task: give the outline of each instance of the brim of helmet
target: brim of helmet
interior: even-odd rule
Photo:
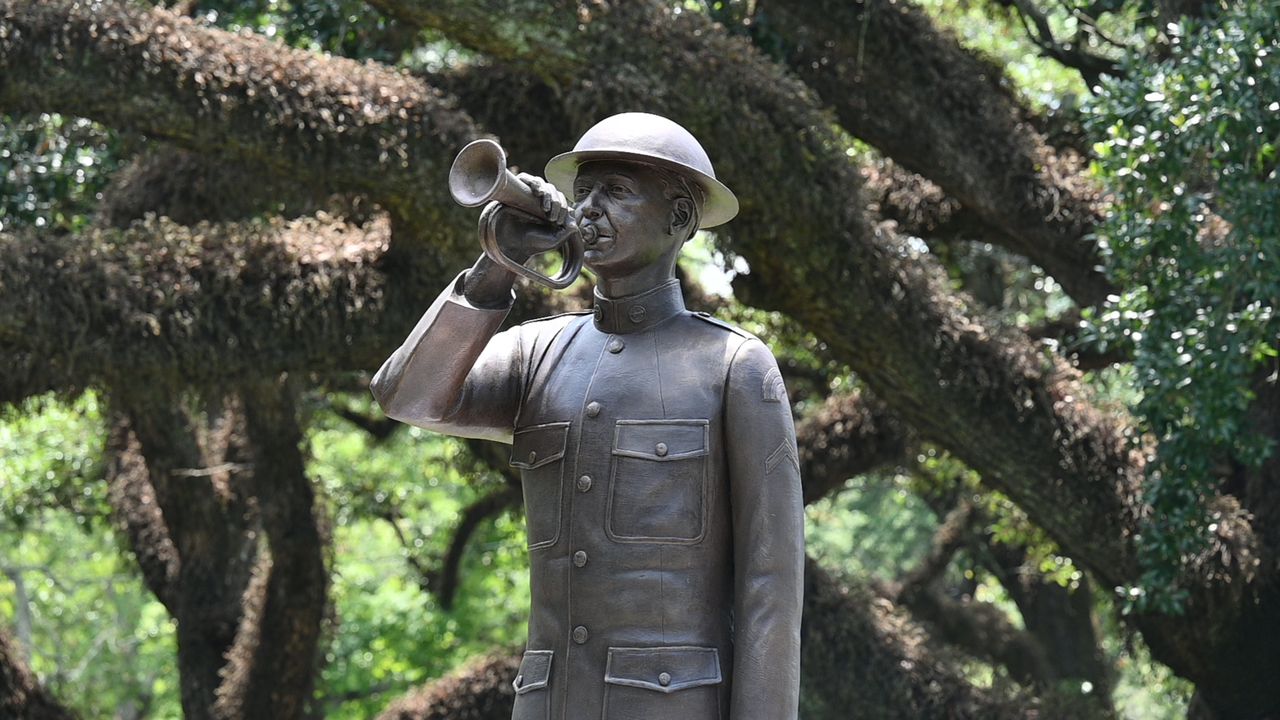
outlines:
[[[549,161],[545,170],[546,179],[567,195],[572,198],[572,187],[580,165],[589,161],[613,159],[622,160],[664,168],[681,174],[699,184],[706,196],[702,208],[700,229],[710,228],[726,223],[738,214],[739,202],[731,190],[713,177],[682,163],[633,152],[608,150],[594,150],[561,153]]]

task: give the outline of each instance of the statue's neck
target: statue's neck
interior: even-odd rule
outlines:
[[[630,275],[618,277],[610,277],[598,276],[596,284],[596,290],[598,294],[606,298],[615,299],[638,295],[647,292],[668,282],[674,278],[674,262],[669,266],[665,263],[656,263]]]

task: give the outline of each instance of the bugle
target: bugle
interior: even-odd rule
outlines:
[[[536,218],[551,222],[539,198],[530,187],[509,170],[505,151],[496,141],[481,138],[470,143],[458,153],[449,173],[449,187],[452,197],[463,207],[487,206],[480,219],[480,237],[483,250],[492,260],[508,270],[555,289],[563,289],[573,283],[581,272],[584,252],[581,234],[577,232],[568,233],[565,241],[559,249],[563,257],[562,269],[554,278],[527,267],[506,255],[498,245],[494,226],[497,207],[493,203],[517,209]]]

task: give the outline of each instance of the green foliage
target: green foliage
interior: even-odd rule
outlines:
[[[1019,548],[1025,553],[1026,565],[1035,568],[1045,581],[1055,582],[1064,587],[1076,588],[1083,575],[1071,559],[1063,555],[1058,547],[1040,527],[1031,522],[1024,512],[1003,494],[983,487],[978,474],[949,453],[932,446],[925,446],[918,458],[920,474],[912,483],[912,491],[921,496],[944,497],[963,496],[988,523],[985,529],[993,542]]]
[[[1186,592],[1178,586],[1178,568],[1188,557],[1203,551],[1213,520],[1203,505],[1208,493],[1229,464],[1257,465],[1273,451],[1267,439],[1249,429],[1246,414],[1258,375],[1276,362],[1279,329],[1274,306],[1280,294],[1280,188],[1276,173],[1280,128],[1280,11],[1275,3],[1232,3],[1211,25],[1172,27],[1168,58],[1158,62],[1136,56],[1126,65],[1127,79],[1108,83],[1091,111],[1090,124],[1097,137],[1095,170],[1113,194],[1113,212],[1101,232],[1109,252],[1109,272],[1125,294],[1111,298],[1093,322],[1100,343],[1132,342],[1136,380],[1142,394],[1134,407],[1146,430],[1159,439],[1158,459],[1151,464],[1146,496],[1154,511],[1140,542],[1148,568],[1141,585],[1128,591],[1144,607],[1175,613]]]
[[[336,623],[318,691],[329,718],[367,718],[411,687],[443,674],[470,657],[498,646],[514,647],[523,640],[529,601],[523,519],[510,511],[491,521],[470,539],[461,569],[461,582],[453,609],[446,612],[434,596],[424,591],[425,579],[414,567],[438,568],[462,508],[501,486],[502,479],[480,472],[459,441],[412,428],[401,428],[381,443],[329,412],[316,413],[309,429],[310,476],[320,485],[329,515],[334,518],[334,568],[332,592]],[[363,396],[337,399],[343,406],[373,415],[372,403]]]
[[[37,116],[0,115],[0,231],[25,226],[75,232],[86,225],[103,188],[119,163],[123,147],[114,134],[87,120],[68,118],[55,114],[42,114]]]
[[[233,30],[249,29],[268,37],[279,38],[289,45],[314,51],[329,52],[351,58],[375,60],[395,65],[415,34],[400,27],[380,13],[373,11],[361,0],[251,0],[247,2],[232,0],[207,0],[199,4],[204,17],[222,27]]]
[[[806,511],[806,543],[809,554],[825,567],[841,575],[860,578],[877,577],[883,580],[895,580],[914,566],[928,550],[931,536],[937,522],[932,512],[910,489],[909,479],[901,475],[877,473],[854,478],[843,491],[812,504]]]
[[[1058,109],[1066,98],[1072,98],[1085,92],[1085,86],[1076,71],[1045,57],[1030,39],[1026,30],[1009,11],[1002,11],[999,3],[979,3],[951,0],[922,0],[919,4],[943,26],[951,30],[965,47],[984,54],[1000,63],[1016,89],[1037,109]],[[1052,15],[1056,32],[1062,32],[1073,20]]]
[[[453,609],[447,612],[421,587],[424,580],[407,558],[427,567],[437,567],[463,507],[499,486],[502,480],[479,472],[458,441],[406,428],[381,443],[324,409],[311,413],[309,473],[318,483],[325,512],[332,519],[333,625],[317,693],[329,718],[370,718],[392,698],[493,647],[513,647],[523,640],[529,604],[523,519],[512,511],[498,516],[471,537],[461,568],[461,583]],[[0,624],[21,634],[32,666],[58,698],[89,719],[108,718],[129,704],[152,717],[180,717],[173,622],[143,584],[136,567],[108,522],[101,452],[104,431],[100,399],[88,393],[69,404],[45,397],[0,416]],[[345,407],[372,413],[367,399],[338,398]],[[397,517],[398,535],[387,516]]]
[[[0,526],[19,531],[40,520],[44,510],[59,508],[67,510],[78,525],[86,526],[107,516],[106,489],[100,481],[102,470],[101,448],[104,430],[99,401],[96,395],[87,393],[68,405],[46,398],[33,399],[0,415]]]
[[[104,430],[99,399],[90,393],[68,403],[41,397],[0,415],[0,622],[20,636],[34,670],[60,700],[89,718],[110,718],[116,710],[130,707],[155,717],[179,717],[173,622],[140,580],[135,562],[124,556],[105,517],[107,513],[101,454]]]
[[[89,719],[114,717],[117,710],[132,707],[149,717],[177,717],[181,716],[175,658],[175,627],[166,610],[142,584],[132,560],[120,554],[106,526],[85,527],[66,511],[46,510],[39,513],[39,521],[23,532],[0,524],[0,616],[9,628],[22,628],[22,614],[30,614],[29,645],[25,643],[32,668],[57,698]]]
[[[1140,636],[1120,623],[1120,615],[1115,608],[1115,600],[1107,590],[1096,587],[1095,598],[1096,616],[1099,621],[1102,650],[1116,671],[1113,695],[1113,702],[1119,717],[1134,720],[1182,720],[1188,717],[1187,711],[1195,686],[1187,680],[1177,677],[1165,666],[1153,660],[1149,649]]]

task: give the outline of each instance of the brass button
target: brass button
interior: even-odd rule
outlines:
[[[586,552],[581,550],[576,552],[573,557],[573,562],[576,567],[581,568],[587,564],[588,560],[588,556]]]
[[[635,305],[628,309],[628,316],[632,323],[638,324],[643,322],[647,313],[645,307],[641,305]]]
[[[576,484],[578,491],[583,493],[587,492],[591,489],[593,481],[589,475],[583,475],[577,480]]]
[[[537,457],[537,451],[530,451],[528,458],[528,463],[532,465],[532,464],[536,463]]]
[[[659,674],[658,679],[659,684],[665,687],[669,685],[671,681],[671,676],[668,672],[663,672]]]
[[[662,457],[666,456],[668,453],[668,448],[665,443],[659,442],[655,448],[655,452],[657,456]]]
[[[583,644],[588,640],[589,636],[588,629],[584,626],[576,626],[572,632],[572,638],[576,644]]]
[[[618,354],[624,348],[624,344],[619,338],[614,338],[609,343],[607,348],[610,353]]]
[[[600,403],[593,401],[586,406],[586,412],[588,416],[593,418],[598,416],[600,414],[602,407]]]
[[[522,686],[523,682],[523,674],[518,674],[515,679],[514,684],[517,690]]]

